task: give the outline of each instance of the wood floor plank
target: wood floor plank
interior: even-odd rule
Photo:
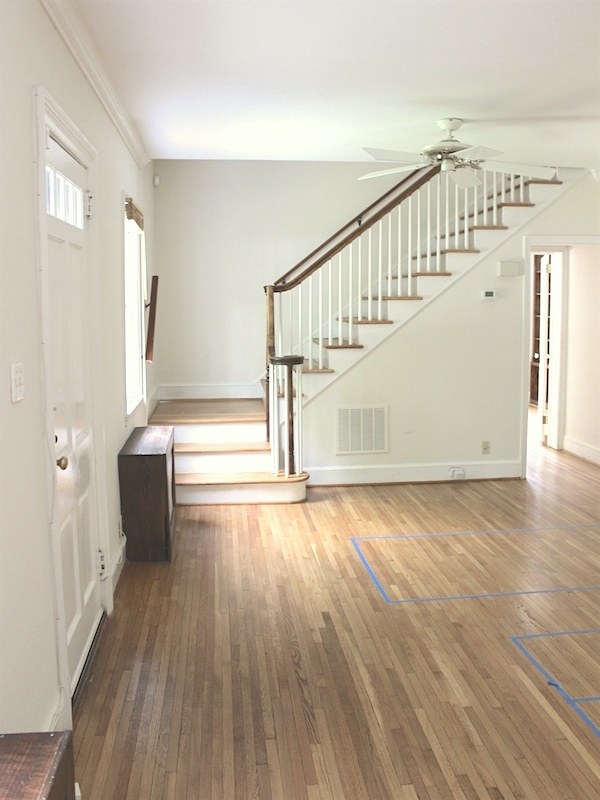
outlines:
[[[600,590],[511,595],[421,602],[415,599],[519,589],[519,582],[574,585],[594,579],[600,560],[600,468],[567,455],[542,450],[530,463],[528,480],[310,489],[307,504],[284,506],[212,506],[179,508],[173,559],[170,564],[125,564],[115,601],[75,713],[76,776],[86,800],[520,800],[600,800],[600,739],[517,647],[510,637],[599,628]],[[527,639],[532,655],[577,696],[600,696],[599,638],[571,635]],[[412,600],[401,605],[386,602],[372,579],[376,576],[391,597]],[[351,543],[359,536],[371,574]],[[492,535],[446,536],[481,531]],[[502,533],[527,528],[535,532]]]

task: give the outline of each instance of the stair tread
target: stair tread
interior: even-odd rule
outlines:
[[[303,374],[333,374],[334,370],[330,368],[311,368],[305,367],[301,370]]]
[[[176,485],[187,486],[206,486],[226,484],[228,485],[245,484],[263,484],[294,483],[307,480],[309,476],[304,472],[299,475],[291,475],[287,477],[282,473],[275,475],[269,472],[233,472],[229,473],[178,473],[176,476]]]
[[[425,272],[419,271],[421,272],[416,272],[412,273],[414,277],[447,277],[452,275],[454,273],[448,272],[429,272],[425,271]]]
[[[262,398],[220,398],[218,399],[191,399],[163,400],[159,401],[151,416],[149,424],[160,425],[177,425],[211,423],[264,422],[266,417]]]
[[[423,297],[418,295],[406,295],[402,296],[388,295],[383,295],[381,299],[384,301],[394,301],[398,300],[405,301],[416,301],[423,300]],[[376,301],[380,298],[376,297],[373,297],[372,300]],[[425,274],[430,274],[429,272]]]
[[[331,342],[325,340],[322,345],[324,349],[362,349],[364,346],[360,344],[356,343],[351,344],[346,341],[341,341],[335,337]],[[317,338],[313,343],[319,344],[319,340]]]
[[[364,317],[359,319],[355,317],[343,317],[342,320],[344,322],[351,322],[352,324],[363,325],[375,325],[394,324],[394,320],[380,319],[369,319]]]
[[[185,454],[202,453],[212,454],[221,453],[238,453],[261,452],[270,450],[270,446],[268,442],[239,442],[225,443],[179,442],[174,445],[175,453]]]

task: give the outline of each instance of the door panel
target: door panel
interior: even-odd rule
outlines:
[[[94,470],[89,312],[90,304],[85,222],[83,228],[47,213],[48,247],[48,280],[49,356],[48,372],[49,400],[53,413],[56,467],[55,472],[54,523],[58,532],[69,671],[72,692],[78,680],[102,612],[99,579],[96,564],[96,552],[98,545],[98,528]],[[76,187],[86,187],[86,173],[84,169],[52,139],[46,162]],[[63,470],[57,463],[64,459]]]

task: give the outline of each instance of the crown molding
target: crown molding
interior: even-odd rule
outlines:
[[[72,0],[39,0],[42,6],[65,43],[108,114],[114,125],[139,167],[142,168],[148,164],[151,159],[142,140],[129,115],[119,98],[104,69],[99,55],[90,37]]]

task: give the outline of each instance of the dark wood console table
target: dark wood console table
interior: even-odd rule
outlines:
[[[74,800],[75,796],[74,769],[72,736],[70,731],[49,733],[21,733],[0,735],[0,800]]]

